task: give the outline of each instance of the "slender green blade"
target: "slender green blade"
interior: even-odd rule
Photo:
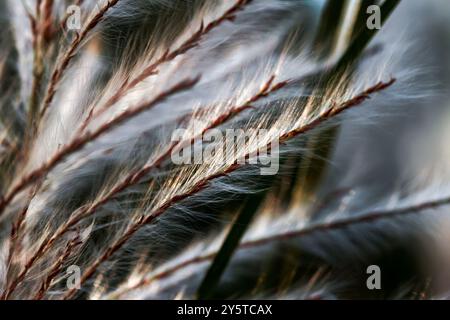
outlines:
[[[262,192],[248,198],[244,206],[234,222],[227,236],[209,269],[198,290],[197,295],[197,299],[207,299],[211,298],[234,252],[238,246],[249,225],[256,214],[261,203],[266,193]]]
[[[339,132],[339,126],[334,126],[319,134],[319,136],[314,138],[309,141],[307,147],[314,156],[307,157],[301,161],[301,172],[298,176],[302,195],[304,200],[310,200],[320,184],[328,166],[328,160],[332,153],[335,139]],[[354,33],[353,40],[336,65],[324,75],[320,81],[324,88],[334,79],[340,79],[346,73],[350,77],[353,64],[358,60],[367,46],[378,32],[378,29],[371,30],[366,26],[367,16],[366,11],[368,6],[378,3],[377,1],[369,0],[363,0],[360,8],[358,12],[358,17],[354,27]],[[383,26],[401,0],[386,0],[381,6],[381,25]]]
[[[341,58],[336,66],[332,71],[339,72],[345,70],[348,66],[352,64],[360,57],[364,50],[370,42],[378,32],[380,30],[376,29],[363,28],[360,32],[358,36],[356,36]],[[386,0],[381,6],[381,25],[383,26],[390,16],[401,0]]]
[[[332,55],[336,47],[340,32],[341,32],[343,18],[345,14],[346,5],[346,1],[342,0],[328,0],[322,12],[318,29],[314,42],[314,46],[319,59],[326,59]]]
[[[370,6],[374,5],[378,5],[379,1],[377,0],[359,0],[359,6],[358,10],[356,14],[356,21],[355,21],[353,29],[351,33],[351,41],[355,40],[362,30],[368,26],[366,26],[367,16],[367,10]]]
[[[248,227],[256,214],[261,203],[265,196],[265,191],[249,198],[246,204],[233,224],[220,249],[207,272],[205,277],[201,283],[197,292],[197,299],[208,299],[212,297],[226,268]],[[363,51],[377,33],[378,29],[370,30],[364,27],[361,32],[356,36],[335,67],[330,70],[325,77],[328,81],[337,73],[342,73],[359,58]],[[399,3],[400,0],[386,0],[381,7],[382,26]],[[325,162],[322,162],[319,168],[314,168],[316,177],[320,177],[325,167]],[[324,146],[325,152],[328,155],[332,147],[331,140],[328,145]],[[344,2],[331,0],[329,6],[339,6],[336,2]],[[318,38],[322,38],[321,31],[318,34]],[[329,29],[329,25],[323,29]],[[334,137],[337,132],[333,132]],[[332,10],[330,14],[335,13]]]

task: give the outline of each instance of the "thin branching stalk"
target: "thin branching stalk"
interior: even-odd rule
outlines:
[[[179,56],[198,46],[203,37],[226,21],[232,21],[236,18],[236,14],[253,0],[237,0],[235,4],[222,15],[218,18],[210,22],[206,26],[202,23],[196,32],[175,49],[169,50],[171,49],[166,50],[162,56],[154,62],[149,65],[138,75],[133,79],[125,81],[113,96],[105,102],[106,103],[95,111],[92,109],[80,128],[80,131],[84,130],[92,119],[97,117],[103,113],[120,100],[124,95],[150,76],[158,74],[158,68],[165,63],[172,61]]]
[[[42,28],[42,32],[44,43],[46,44],[50,43],[51,40],[54,34],[54,21],[53,12],[54,0],[46,0],[43,4]]]
[[[117,4],[121,0],[108,0],[99,10],[96,14],[90,17],[81,31],[74,39],[58,61],[51,76],[42,105],[39,118],[42,119],[46,113],[53,99],[59,84],[70,63],[80,46],[92,31],[104,18],[106,13]]]
[[[61,271],[65,263],[73,253],[76,248],[82,243],[78,235],[67,244],[65,249],[61,253],[59,258],[49,270],[46,277],[41,284],[38,291],[32,300],[40,300],[44,297],[48,290],[51,286],[53,280]]]
[[[366,114],[365,121],[381,120],[387,114],[377,106],[403,103],[415,97],[431,104],[433,75],[422,82],[421,73],[429,69],[410,48],[409,36],[379,45],[372,43],[377,32],[387,32],[386,39],[395,38],[394,30],[367,29],[368,6],[379,5],[383,27],[401,0],[325,0],[316,4],[287,0],[194,0],[186,2],[182,0],[88,0],[31,0],[16,6],[13,0],[0,1],[4,31],[0,39],[0,177],[0,221],[2,225],[0,299],[116,299],[179,296],[187,294],[189,298],[240,297],[292,299],[435,297],[434,281],[446,292],[441,266],[446,244],[441,239],[447,221],[436,215],[450,206],[450,196],[423,198],[432,186],[443,184],[445,165],[442,153],[418,176],[408,177],[430,159],[413,158],[415,150],[439,151],[438,131],[411,145],[399,136],[391,142],[362,128],[360,134],[339,135],[340,127],[348,122],[346,111]],[[355,269],[377,260],[382,265],[393,258],[408,265],[407,273],[395,278],[390,290],[366,291],[341,266],[350,262]],[[422,252],[411,252],[410,240],[417,241],[418,247],[426,249],[430,241],[443,246],[429,257],[431,268],[421,269]],[[402,149],[401,159],[392,154],[390,170],[384,172],[381,163],[369,163],[378,147],[380,152]],[[360,152],[355,157],[352,141],[368,134],[371,144],[369,153]],[[323,238],[340,243],[338,253],[342,261],[336,265],[335,254],[316,242]],[[82,16],[79,31],[69,30],[69,6]],[[400,131],[417,129],[396,118],[382,124]],[[380,75],[403,75],[402,85],[391,91],[396,79],[381,81]],[[81,273],[76,275],[76,289],[64,282],[74,266]],[[352,261],[355,235],[362,244],[359,261]],[[415,9],[408,4],[399,15],[400,23],[408,18],[405,11]],[[260,164],[275,170],[254,175]],[[365,181],[373,176],[377,179],[365,189]],[[407,63],[395,56],[407,52]],[[427,228],[439,218],[439,229]],[[404,195],[401,199],[388,197],[392,192]],[[423,228],[417,229],[415,221],[424,219]],[[288,225],[293,218],[305,223]],[[365,103],[375,95],[376,103]],[[356,207],[359,214],[347,213]],[[367,238],[367,230],[376,232]],[[241,272],[253,267],[253,273]]]
[[[352,226],[371,223],[384,220],[394,219],[400,217],[404,217],[412,215],[425,213],[428,210],[432,210],[450,204],[450,197],[437,200],[418,204],[402,208],[391,210],[384,210],[376,211],[364,214],[326,223],[319,223],[303,229],[277,234],[272,236],[250,241],[243,242],[237,248],[237,250],[248,249],[262,246],[281,241],[287,241],[313,235],[318,233],[344,229]],[[112,294],[112,298],[121,296],[129,292],[151,284],[154,281],[165,278],[189,266],[206,262],[213,260],[217,256],[218,252],[213,252],[203,256],[197,256],[182,262],[155,274],[148,278],[142,280],[133,286]]]
[[[28,210],[28,204],[19,214],[16,221],[13,224],[11,229],[8,253],[7,264],[7,271],[6,273],[8,274],[11,267],[12,261],[19,243],[20,241],[20,233],[23,228],[24,228],[25,224],[25,220]]]
[[[209,254],[197,256],[193,258],[184,261],[162,271],[155,274],[150,277],[143,279],[134,285],[128,288],[125,288],[109,295],[108,298],[112,299],[116,299],[127,294],[132,291],[137,290],[143,287],[150,285],[152,282],[166,278],[177,272],[182,270],[187,267],[197,264],[199,264],[213,260],[217,256],[218,252],[213,252]],[[242,247],[239,245],[238,250]]]
[[[239,169],[239,165],[235,164],[229,167],[225,170],[216,174],[207,177],[196,184],[186,193],[174,196],[168,201],[151,214],[146,216],[142,216],[120,237],[97,259],[93,262],[83,274],[80,280],[80,285],[82,285],[94,275],[100,265],[108,260],[112,255],[123,247],[132,237],[132,236],[144,226],[149,224],[162,215],[173,205],[199,193],[207,188],[212,181],[228,175]],[[70,299],[76,292],[76,290],[69,290],[63,299]]]
[[[6,268],[6,274],[9,275],[12,265],[14,257],[20,256],[22,248],[21,242],[24,235],[22,232],[25,232],[26,226],[26,219],[28,212],[30,203],[32,199],[36,193],[36,188],[32,188],[30,192],[29,199],[26,204],[17,216],[15,220],[12,224],[11,230],[9,238],[9,245],[7,261]]]
[[[143,103],[134,108],[129,109],[105,124],[92,133],[88,133],[83,136],[75,140],[60,152],[45,166],[28,176],[14,188],[16,191],[9,196],[4,198],[4,206],[14,199],[14,194],[34,181],[40,178],[44,175],[60,161],[69,154],[75,152],[88,143],[97,138],[102,134],[139,113],[148,110],[169,97],[174,94],[192,87],[198,82],[199,78],[184,80],[175,85],[171,88],[161,93],[150,102]],[[4,295],[6,298],[11,294],[22,280],[39,255],[35,255],[35,259],[29,260],[25,266],[23,271],[12,283]]]
[[[307,148],[311,150],[312,156],[306,157],[303,161],[300,174],[300,180],[301,196],[306,199],[310,198],[316,191],[325,173],[330,155],[333,151],[334,143],[339,131],[339,126],[334,126],[310,141]],[[335,79],[341,80],[342,77],[350,78],[355,66],[354,64],[360,59],[364,51],[374,36],[378,33],[378,29],[371,30],[364,26],[359,25],[360,21],[355,26],[355,33],[352,41],[341,57],[338,62],[322,75],[321,83],[327,83]],[[382,27],[401,0],[386,0],[381,7]],[[359,10],[358,15],[365,13],[365,11]],[[368,5],[366,0],[363,5]]]
[[[66,30],[67,22],[71,15],[71,13],[67,12],[66,12],[64,16],[62,18],[60,22],[60,25],[61,29],[65,31]],[[84,1],[85,0],[75,0],[73,4],[77,6],[82,6]]]
[[[202,37],[214,29],[225,21],[231,21],[235,19],[236,13],[253,0],[239,0],[219,18],[211,22],[206,26],[202,25],[199,30],[178,48],[173,51],[168,51],[156,62],[144,69],[143,73],[129,83],[125,82],[118,91],[100,110],[105,110],[118,101],[122,97],[125,92],[135,86],[155,71],[159,65],[172,59],[194,47],[197,46]],[[10,193],[4,196],[0,201],[0,217],[5,208],[14,198],[16,193],[20,191],[34,181],[44,175],[56,165],[63,157],[64,159],[66,155],[80,149],[83,145],[79,145],[79,135],[87,125],[93,114],[90,114],[78,132],[75,139],[51,158],[47,163],[42,165],[39,169],[35,170],[26,177],[12,189]],[[108,9],[115,5],[119,0],[109,1],[88,23],[79,36],[73,41],[58,67],[56,67],[49,85],[42,112],[43,114],[50,103],[45,103],[46,100],[52,99],[63,72],[64,72],[74,53],[77,49],[84,37],[96,26]],[[70,151],[72,145],[76,148]]]
[[[238,216],[222,245],[217,255],[199,287],[198,292],[198,299],[206,299],[210,298],[219,282],[225,269],[245,232],[257,211],[258,205],[250,203],[250,208],[245,208]],[[392,79],[390,82],[385,84],[381,83],[365,92],[366,96],[362,95],[359,97],[364,100],[372,93],[383,89],[391,85],[396,80]],[[348,101],[349,105],[353,103],[359,104],[360,103],[357,99],[353,101]],[[333,112],[331,108],[329,112]],[[261,201],[253,201],[258,203]]]
[[[24,177],[16,184],[9,191],[0,202],[0,216],[6,207],[15,197],[18,193],[35,181],[43,177],[52,169],[69,155],[81,149],[88,144],[107,132],[115,128],[119,125],[133,117],[145,111],[147,111],[176,94],[191,88],[199,81],[199,77],[192,79],[186,79],[179,82],[172,87],[160,93],[154,98],[152,100],[141,103],[136,106],[126,110],[111,120],[102,125],[94,131],[85,133],[81,136],[76,137],[52,156],[49,160],[38,168],[32,171]]]
[[[148,174],[151,170],[158,168],[172,153],[176,149],[181,148],[202,136],[206,132],[223,124],[247,109],[251,108],[254,103],[283,88],[288,82],[280,82],[273,84],[275,76],[271,76],[269,80],[264,84],[260,91],[241,105],[231,108],[219,116],[208,125],[202,132],[191,138],[183,141],[175,142],[167,148],[168,149],[156,158],[156,159],[139,170],[131,173],[117,185],[111,189],[108,193],[97,200],[91,205],[83,208],[77,212],[52,235],[46,238],[26,264],[26,266],[13,282],[19,284],[24,278],[36,261],[37,261],[50,249],[52,245],[72,228],[82,220],[92,216],[102,206],[113,199],[121,192],[140,182],[144,176]],[[11,286],[13,291],[16,286]]]
[[[105,252],[94,261],[81,276],[80,285],[82,285],[92,277],[96,272],[99,266],[108,260],[115,253],[123,247],[133,236],[137,232],[144,226],[152,223],[174,205],[203,191],[209,186],[212,181],[229,175],[242,167],[238,164],[233,164],[226,168],[201,180],[197,183],[185,193],[174,196],[146,216],[143,216],[130,226],[127,231],[105,250]],[[369,99],[371,94],[381,91],[391,86],[396,81],[393,79],[386,83],[381,82],[349,100],[322,113],[313,121],[305,125],[285,133],[278,138],[281,144],[288,142],[290,140],[317,128],[325,122],[332,119],[349,109],[360,105],[368,99]],[[64,299],[71,299],[76,293],[76,289],[71,289],[65,294]],[[249,152],[246,157],[251,154]],[[268,147],[270,150],[270,143]]]
[[[28,125],[27,140],[29,143],[34,134],[37,121],[36,118],[39,108],[39,98],[44,72],[44,22],[45,17],[42,16],[42,0],[36,1],[36,16],[29,20],[32,25],[33,37],[33,49],[34,54],[33,63],[33,82],[29,104],[28,119]],[[47,10],[48,10],[47,6],[50,1],[44,1],[45,6],[44,15],[48,15]]]

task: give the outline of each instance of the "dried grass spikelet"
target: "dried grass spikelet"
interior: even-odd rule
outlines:
[[[332,68],[333,61],[317,62],[307,40],[299,36],[299,19],[308,8],[299,2],[270,0],[196,1],[189,2],[110,0],[93,5],[92,1],[77,1],[83,10],[83,28],[76,35],[61,27],[68,16],[55,0],[29,2],[34,70],[20,69],[17,75],[23,85],[19,96],[31,121],[23,125],[25,134],[14,137],[4,125],[0,127],[0,161],[17,142],[15,161],[0,200],[1,237],[0,282],[2,299],[141,298],[194,298],[197,287],[216,253],[227,229],[221,223],[225,204],[264,189],[257,174],[259,167],[236,164],[238,159],[251,158],[254,153],[276,141],[281,143],[280,159],[305,152],[302,142],[311,135],[342,121],[347,112],[357,115],[384,103],[402,100],[402,90],[411,84],[405,74],[397,70],[393,59],[383,54],[365,57],[350,78],[344,71],[325,81],[310,81],[314,76]],[[223,296],[227,298],[232,286],[242,277],[256,284],[256,289],[241,288],[243,297],[293,297],[308,298],[335,297],[333,290],[347,285],[348,279],[328,280],[329,265],[313,263],[306,277],[300,277],[294,272],[279,281],[278,290],[267,290],[263,269],[256,279],[243,270],[249,265],[256,267],[265,256],[271,264],[278,258],[278,247],[286,245],[294,258],[302,249],[333,261],[341,251],[351,260],[351,253],[367,254],[380,249],[371,247],[374,239],[365,239],[363,249],[349,245],[347,230],[368,230],[378,234],[381,243],[389,230],[398,230],[397,220],[447,205],[446,198],[425,202],[398,202],[394,208],[368,206],[352,215],[342,212],[331,219],[308,220],[298,211],[276,213],[273,205],[263,209],[251,225],[224,275]],[[195,165],[175,165],[171,160],[172,153],[201,139],[211,129],[239,129],[250,132],[247,150],[239,150],[230,164],[216,154]],[[81,269],[80,290],[66,288],[66,270],[72,264]],[[16,29],[18,62],[31,58]],[[173,141],[172,133],[179,128],[187,128],[180,142]],[[324,242],[342,241],[336,252],[330,252]],[[6,62],[0,62],[0,75]],[[10,11],[17,11],[16,5],[10,6]],[[144,26],[135,29],[136,21]]]

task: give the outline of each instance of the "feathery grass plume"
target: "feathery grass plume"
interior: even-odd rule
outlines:
[[[398,179],[390,194],[380,192],[387,178],[381,174],[368,185],[353,177],[363,166],[354,153],[342,158],[339,151],[359,143],[345,131],[357,122],[368,132],[390,121],[410,122],[401,105],[438,101],[431,70],[415,56],[413,43],[397,35],[391,18],[375,39],[393,39],[377,47],[361,26],[365,23],[363,7],[375,2],[359,1],[347,5],[328,2],[322,12],[321,1],[265,0],[136,0],[74,1],[30,0],[2,2],[0,50],[0,299],[115,299],[238,298],[265,299],[415,298],[442,295],[449,287],[436,289],[427,282],[430,273],[441,275],[437,267],[423,270],[420,258],[428,253],[427,246],[439,242],[434,231],[450,205],[448,185],[431,171],[420,170],[424,160],[410,154],[422,154],[427,142],[402,146],[403,166],[397,169]],[[311,191],[317,201],[297,196],[297,172],[312,169],[318,138],[338,125],[344,129],[333,137],[336,154],[321,162],[326,174]],[[366,290],[366,268],[373,263],[381,266],[384,278],[393,280],[380,292]],[[80,6],[81,30],[68,29],[68,5]],[[245,138],[224,148],[222,139],[228,131],[245,133]],[[402,21],[414,7],[403,3],[396,17]],[[197,153],[190,160],[179,163],[173,159],[189,150]],[[79,270],[78,288],[70,285],[69,270]],[[264,176],[267,160],[276,167],[275,176]],[[444,156],[436,154],[432,161],[444,172]],[[403,269],[398,275],[389,263],[393,256]],[[433,154],[442,147],[427,144]],[[397,1],[380,2],[385,8]],[[340,30],[331,33],[337,20]],[[374,157],[364,165],[378,162]]]

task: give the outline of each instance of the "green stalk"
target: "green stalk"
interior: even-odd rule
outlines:
[[[371,6],[372,5],[376,5],[380,2],[377,0],[359,0],[358,3],[359,6],[358,11],[356,15],[356,19],[355,24],[351,33],[351,41],[355,40],[355,39],[364,28],[366,28],[367,14],[367,8]]]
[[[288,204],[295,198],[295,194],[299,194],[302,201],[309,201],[311,197],[315,192],[318,184],[322,177],[324,170],[327,166],[326,162],[329,157],[332,150],[331,145],[328,140],[337,136],[338,132],[337,128],[332,128],[306,141],[306,148],[312,151],[312,155],[298,156],[296,160],[296,165],[295,174],[291,183],[292,187],[290,191],[286,194],[286,201]],[[344,28],[344,23],[343,23],[348,5],[347,1],[328,0],[321,15],[319,27],[313,44],[317,55],[317,60],[326,60],[332,57],[337,49],[338,40]]]
[[[327,168],[328,160],[332,154],[335,141],[339,133],[339,126],[334,126],[314,137],[307,142],[307,149],[312,151],[312,156],[306,157],[301,162],[299,177],[299,192],[302,201],[310,201],[321,182]],[[321,83],[326,85],[333,79],[341,79],[343,76],[350,77],[355,64],[367,46],[379,30],[375,29],[371,30],[366,27],[366,22],[368,17],[366,13],[367,7],[378,2],[373,0],[362,0],[357,14],[358,14],[352,35],[353,40],[336,65],[325,74]],[[381,6],[381,23],[382,27],[401,0],[386,0]]]
[[[350,66],[354,64],[361,55],[367,46],[374,37],[378,32],[379,30],[375,29],[371,30],[365,27],[364,27],[355,38],[345,52],[339,61],[336,65],[332,70],[332,72],[340,73],[344,72]],[[383,26],[390,16],[401,0],[386,0],[381,6],[381,26]]]
[[[197,294],[197,299],[209,299],[213,297],[222,276],[233,254],[254,217],[258,211],[260,204],[265,197],[266,193],[262,192],[248,198],[245,205],[234,222],[219,251],[208,270],[198,289]],[[343,24],[336,20],[337,17],[341,18],[345,7],[343,1],[329,0],[322,16],[322,22],[317,35],[317,41],[326,41],[323,43],[318,43],[316,47],[322,55],[321,59],[325,58],[323,55],[328,51],[331,55],[340,31],[335,29],[334,26]],[[348,68],[356,61],[378,30],[369,30],[363,27],[362,30],[354,39],[337,64],[324,75],[325,83],[337,75],[343,75]],[[325,134],[320,136],[319,142],[316,146],[316,155],[321,155],[324,159],[313,163],[303,178],[306,179],[309,192],[314,192],[326,167],[326,160],[331,152],[338,132],[338,127],[335,127]],[[386,0],[381,7],[382,21],[382,25],[386,21],[392,12],[401,0]],[[365,18],[359,21],[365,22]]]
[[[329,0],[324,7],[320,22],[314,43],[314,47],[319,58],[320,59],[325,59],[330,57],[336,49],[339,36],[342,25],[343,18],[345,14],[347,5],[347,1],[339,0]]]
[[[234,222],[220,249],[208,270],[207,273],[199,287],[197,294],[197,299],[210,299],[213,295],[216,288],[220,281],[221,277],[227,266],[234,252],[237,248],[248,227],[256,214],[261,203],[265,196],[265,192],[261,192],[248,198],[244,206]]]
[[[257,214],[260,204],[266,196],[266,192],[262,192],[248,198],[246,204],[234,222],[217,255],[211,265],[197,292],[197,299],[208,299],[212,297],[216,288],[220,281],[221,277],[227,266],[233,254],[255,215]],[[336,30],[336,26],[344,15],[347,2],[330,0],[326,5],[321,18],[321,22],[318,33],[316,37],[316,49],[318,53],[323,59],[327,59],[327,54],[335,50],[339,34]]]

